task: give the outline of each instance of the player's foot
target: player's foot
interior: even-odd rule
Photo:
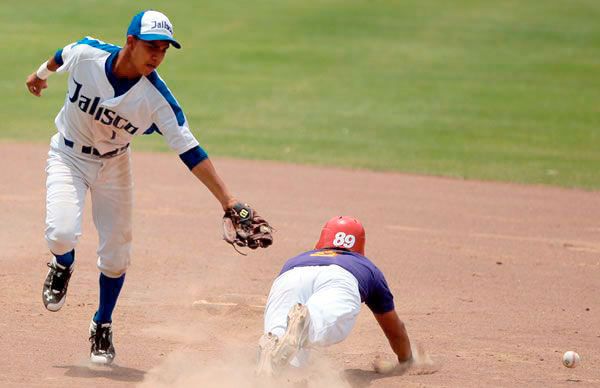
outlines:
[[[256,375],[261,376],[273,376],[274,372],[275,372],[272,358],[274,350],[278,343],[278,337],[269,332],[263,335],[259,340],[259,347],[258,362],[256,370]]]
[[[274,367],[279,367],[284,365],[308,342],[308,332],[310,320],[309,315],[309,311],[307,307],[301,303],[297,303],[290,310],[288,314],[287,321],[288,321],[286,331],[280,340],[273,352],[272,358]]]
[[[92,319],[89,330],[90,334],[89,340],[91,343],[91,347],[90,356],[91,362],[99,364],[105,364],[107,365],[112,363],[116,354],[112,341],[112,327],[111,323],[96,324]]]
[[[49,263],[47,263],[49,270],[44,283],[42,296],[44,305],[49,311],[55,312],[61,309],[66,299],[68,285],[74,266],[72,265],[68,268],[57,263],[55,258]]]

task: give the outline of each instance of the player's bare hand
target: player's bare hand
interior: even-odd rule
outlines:
[[[37,76],[35,72],[33,73],[27,77],[26,84],[28,89],[30,93],[36,96],[40,97],[41,95],[42,90],[47,88],[47,81],[43,80],[38,77]]]
[[[373,371],[379,374],[390,375],[402,375],[406,373],[413,375],[433,374],[439,370],[439,367],[424,350],[421,346],[417,345],[412,347],[412,357],[408,360],[404,361],[400,361],[397,359],[388,359],[384,356],[382,357],[378,355],[373,360],[371,364]]]
[[[400,367],[397,361],[392,360],[388,360],[378,355],[372,360],[371,364],[373,371],[379,374],[390,374],[399,371]]]
[[[400,363],[399,369],[403,369],[402,373],[407,372],[412,375],[416,375],[433,374],[439,370],[439,365],[433,361],[428,353],[424,349],[421,344],[411,344],[412,356],[411,360],[404,363]]]

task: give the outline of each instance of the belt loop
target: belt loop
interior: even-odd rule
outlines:
[[[71,148],[75,147],[74,146],[74,142],[70,140],[61,135],[61,137],[63,137],[64,143],[67,146]]]

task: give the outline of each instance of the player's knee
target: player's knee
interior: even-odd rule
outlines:
[[[106,263],[99,260],[98,264],[98,268],[101,273],[108,277],[113,278],[117,278],[125,274],[128,268],[129,264],[119,263]]]
[[[126,273],[126,269],[124,269],[120,271],[115,272],[112,270],[106,269],[104,268],[99,270],[104,275],[110,278],[119,278],[123,276]]]
[[[120,276],[126,272],[130,264],[130,258],[129,251],[125,249],[117,254],[105,254],[101,252],[98,258],[97,265],[98,269],[107,276],[115,278]]]
[[[49,227],[46,231],[46,238],[50,251],[56,254],[63,254],[70,251],[74,249],[76,245],[78,236],[74,228],[64,227]]]

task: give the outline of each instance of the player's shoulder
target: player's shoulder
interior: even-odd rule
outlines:
[[[158,71],[154,70],[149,74],[145,77],[148,82],[152,87],[155,90],[166,98],[168,99],[169,95],[171,98],[173,95],[163,78],[159,75]]]
[[[356,252],[346,251],[343,253],[366,266],[375,274],[380,273],[382,274],[382,272],[376,264],[370,259],[366,256]]]
[[[80,56],[87,58],[102,57],[109,55],[120,50],[121,48],[120,46],[108,43],[90,36],[86,36],[81,39],[70,45],[70,49],[78,52]]]
[[[184,120],[182,108],[172,92],[164,80],[160,77],[159,73],[155,70],[145,77],[150,89],[154,92],[153,94],[155,103],[160,104],[166,104],[170,105],[177,117],[180,125],[182,124]]]

